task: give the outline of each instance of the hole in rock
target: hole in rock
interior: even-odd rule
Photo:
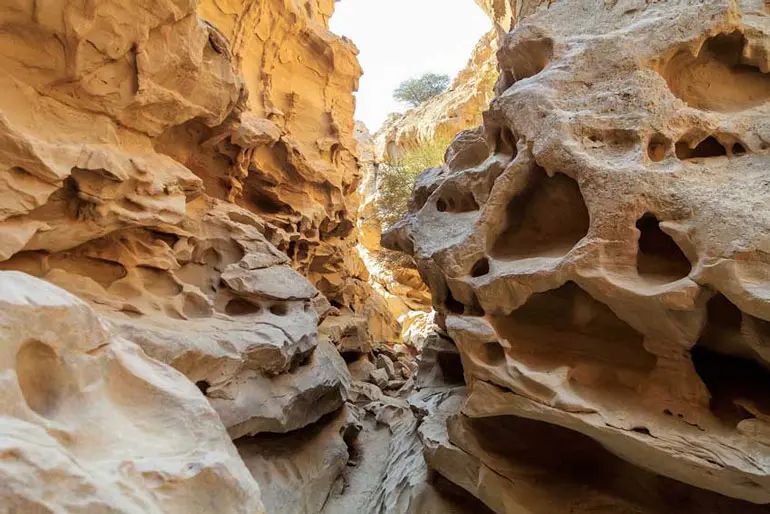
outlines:
[[[456,187],[445,186],[441,193],[441,197],[437,200],[436,207],[439,212],[462,213],[475,211],[480,208],[471,191],[461,191]]]
[[[306,262],[310,255],[310,243],[305,240],[300,240],[297,245],[296,250],[294,257],[296,261],[301,262]],[[317,268],[323,268],[325,264],[325,259],[318,259],[320,262],[318,266],[311,266],[317,270]]]
[[[649,141],[647,150],[648,156],[652,161],[657,162],[662,161],[665,157],[671,142],[668,138],[660,134],[655,134]]]
[[[746,153],[747,153],[747,151],[745,147],[740,143],[735,142],[732,146],[731,150],[731,154],[734,156],[742,155]]]
[[[225,313],[232,316],[249,315],[256,314],[261,311],[261,307],[257,304],[241,298],[234,298],[228,302],[225,308]]]
[[[501,344],[497,342],[488,342],[483,344],[482,350],[482,354],[483,360],[487,363],[491,365],[496,365],[501,363],[505,361],[505,351]]]
[[[770,385],[770,370],[757,360],[757,356],[752,348],[744,326],[744,318],[759,328],[765,322],[745,315],[730,300],[720,293],[712,297],[706,305],[707,318],[702,334],[691,352],[695,369],[711,395],[711,410],[720,419],[733,426],[741,420],[753,417],[752,410],[770,415],[770,398],[764,393]]]
[[[444,380],[448,383],[464,383],[464,370],[459,352],[453,352],[443,351],[437,353],[436,361],[442,373]]]
[[[568,366],[574,369],[592,370],[587,374],[578,374],[577,382],[590,381],[587,385],[611,383],[632,387],[641,382],[656,365],[656,357],[644,348],[642,335],[622,320],[605,304],[593,298],[573,282],[569,282],[557,289],[532,295],[524,305],[507,316],[492,316],[488,318],[499,337],[509,343],[510,348],[506,353],[513,359],[542,370]]]
[[[729,112],[747,109],[765,103],[770,97],[770,75],[764,73],[756,66],[744,57],[744,49],[747,44],[745,36],[739,30],[728,34],[722,34],[709,38],[701,48],[697,56],[693,56],[688,50],[683,50],[678,53],[659,70],[673,94],[691,106],[700,109],[725,112]]]
[[[341,434],[347,448],[348,455],[347,466],[356,466],[361,458],[362,452],[361,444],[358,439],[358,436],[362,428],[361,426],[353,423],[350,423],[342,429]]]
[[[465,312],[465,307],[463,303],[455,299],[452,294],[450,289],[446,287],[446,294],[444,303],[447,309],[451,313],[460,315]]]
[[[505,48],[499,52],[500,60],[500,68],[509,72],[514,82],[522,80],[536,75],[542,71],[549,63],[553,56],[553,42],[550,38],[544,37],[527,39],[518,43],[512,48]]]
[[[504,126],[498,130],[495,143],[495,153],[510,155],[514,159],[517,153],[516,140],[510,128]]]
[[[23,396],[29,407],[41,416],[51,418],[56,414],[70,387],[69,380],[63,362],[51,347],[39,341],[28,341],[19,348],[16,357],[16,372],[19,386]]]
[[[583,127],[581,131],[584,139],[584,144],[587,148],[600,149],[604,151],[626,153],[632,151],[635,147],[640,146],[640,139],[637,132],[625,129],[614,129],[594,127]]]
[[[87,277],[99,283],[102,287],[107,288],[113,283],[126,277],[127,273],[126,268],[120,264],[109,260],[78,255],[70,253],[59,253],[51,256],[48,261],[48,265],[52,268],[61,269],[69,273]]]
[[[505,259],[536,257],[559,257],[567,254],[588,232],[590,220],[587,208],[577,182],[564,174],[557,173],[550,179],[540,167],[533,171],[531,182],[527,188],[512,199],[507,206],[504,229],[495,242],[491,253],[493,257]]]
[[[299,367],[304,366],[310,363],[314,354],[315,346],[307,351],[299,353],[295,353],[291,358],[289,369],[290,371],[294,371]]]
[[[342,352],[339,352],[346,364],[352,364],[357,361],[361,358],[363,354],[359,352],[355,351],[346,351]]]
[[[285,206],[285,204],[281,203],[278,199],[274,198],[266,193],[255,188],[250,188],[249,193],[249,198],[251,202],[256,208],[257,212],[264,214],[276,214],[284,212],[291,210]]]
[[[288,313],[288,305],[285,303],[275,303],[270,306],[269,310],[272,314],[278,316],[286,316]]]
[[[658,219],[654,215],[647,213],[635,223],[640,233],[638,242],[637,267],[639,275],[649,279],[659,280],[665,282],[673,281],[688,276],[691,270],[691,264],[674,240],[660,228]]]
[[[208,394],[207,393],[210,387],[210,383],[206,380],[200,380],[195,382],[195,384],[204,396]]]
[[[471,270],[471,276],[475,278],[483,276],[489,273],[490,267],[488,258],[484,257],[476,262],[473,266]]]
[[[770,415],[770,397],[766,394],[770,387],[770,370],[752,359],[718,352],[699,342],[692,350],[691,355],[696,371],[711,395],[710,408],[713,414],[727,425],[735,426],[742,420],[756,417],[757,412],[763,415]]]
[[[153,237],[162,241],[170,248],[173,248],[180,239],[179,235],[171,233],[158,230],[147,230]]]
[[[484,459],[484,463],[515,489],[523,483],[533,487],[524,489],[536,495],[553,503],[541,512],[570,513],[575,505],[596,505],[586,511],[608,513],[650,512],[716,514],[731,512],[746,514],[759,514],[767,511],[767,507],[735,499],[683,483],[636,466],[610,452],[602,444],[579,432],[541,421],[512,416],[494,416],[482,418],[469,418],[461,414],[449,422],[450,440],[473,455],[487,455],[495,458]],[[553,491],[559,491],[559,495],[553,496]]]
[[[724,146],[713,136],[709,136],[699,143],[693,149],[686,141],[680,141],[676,143],[675,148],[676,156],[681,160],[687,160],[726,156],[727,152]]]

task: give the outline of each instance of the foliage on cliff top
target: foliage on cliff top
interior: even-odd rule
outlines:
[[[407,211],[407,205],[417,176],[426,169],[443,164],[445,152],[451,141],[447,138],[439,138],[432,141],[423,143],[416,147],[405,151],[401,158],[394,161],[382,163],[379,168],[377,183],[377,189],[378,193],[376,202],[378,218],[384,229],[392,225],[404,216]]]
[[[427,73],[421,76],[409,79],[402,82],[393,93],[393,97],[397,100],[409,103],[411,106],[415,107],[446,90],[450,82],[450,78],[446,75],[431,73]]]

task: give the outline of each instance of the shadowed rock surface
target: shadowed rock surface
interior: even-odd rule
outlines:
[[[382,132],[393,153],[425,139],[457,134],[442,165],[418,176],[407,217],[383,237],[383,245],[412,255],[414,266],[366,269],[380,248],[378,227],[365,223],[376,188],[376,153],[352,121],[359,68],[353,43],[328,32],[333,0],[202,0],[77,2],[17,0],[0,5],[0,391],[0,510],[23,513],[486,513],[766,513],[770,502],[770,248],[768,7],[758,0],[698,2],[478,0],[495,24],[451,89]],[[485,109],[496,65],[500,71],[490,107]]]
[[[385,246],[412,254],[432,294],[438,322],[459,347],[468,394],[437,429],[428,448],[429,467],[478,497],[495,512],[668,512],[673,508],[703,512],[764,512],[770,502],[769,407],[764,392],[770,376],[766,347],[770,340],[770,287],[767,126],[767,54],[767,7],[761,2],[586,2],[486,2],[504,28],[513,11],[513,30],[503,37],[498,55],[501,74],[494,99],[473,139],[459,136],[447,152],[447,165],[419,177],[408,216],[382,238]],[[546,453],[560,447],[558,463],[551,468]]]

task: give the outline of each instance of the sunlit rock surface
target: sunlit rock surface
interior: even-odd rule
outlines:
[[[770,384],[770,285],[768,182],[768,113],[767,8],[763,2],[596,2],[522,2],[514,30],[503,38],[499,55],[501,78],[481,129],[461,133],[447,152],[447,165],[425,173],[417,181],[410,214],[383,239],[386,245],[412,254],[431,290],[439,322],[458,346],[467,382],[467,395],[435,430],[427,447],[430,467],[467,490],[496,512],[669,512],[673,505],[685,512],[764,512],[770,502],[770,405],[764,392]]]
[[[52,512],[83,513],[237,513],[250,514],[263,512],[259,488],[239,457],[216,413],[194,385],[175,369],[147,357],[137,344],[116,334],[87,304],[58,287],[19,272],[0,272],[0,357],[2,397],[0,404],[0,511],[15,513]]]
[[[107,2],[93,4],[10,2],[0,8],[0,269],[22,271],[59,286],[87,301],[115,334],[138,344],[148,356],[174,367],[190,381],[155,362],[141,379],[150,382],[152,369],[176,377],[200,406],[177,413],[171,405],[154,420],[142,420],[120,445],[137,450],[126,454],[124,466],[145,466],[140,439],[159,447],[189,444],[192,452],[216,452],[225,428],[233,437],[298,430],[342,409],[350,377],[340,355],[316,334],[319,320],[344,309],[374,323],[379,319],[363,265],[354,250],[359,169],[353,151],[353,92],[360,72],[352,43],[330,34],[326,28],[333,2]],[[231,469],[188,489],[189,499],[138,500],[132,512],[254,512],[259,500],[258,488]],[[149,466],[146,486],[125,482],[122,489],[162,489],[201,470],[172,472]],[[138,412],[153,401],[136,392],[120,401]],[[90,407],[82,396],[74,396],[69,407],[88,419]],[[77,512],[67,498],[49,498],[55,512]],[[112,459],[111,441],[98,439],[90,450]],[[195,503],[219,487],[223,499],[199,508]],[[112,438],[119,434],[105,423],[102,430]],[[195,439],[181,431],[195,424]],[[175,418],[186,418],[176,433]]]

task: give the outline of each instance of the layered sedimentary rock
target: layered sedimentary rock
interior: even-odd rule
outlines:
[[[179,481],[189,500],[151,499],[149,491],[123,511],[182,512],[254,512],[259,500],[258,488],[232,462],[232,446],[221,441],[225,427],[232,438],[296,431],[342,409],[350,377],[340,354],[317,334],[318,321],[338,308],[368,312],[368,319],[378,320],[361,262],[354,252],[355,191],[359,172],[352,150],[352,94],[359,73],[352,45],[325,30],[332,2],[133,2],[106,1],[90,4],[19,2],[0,6],[0,255],[0,269],[23,271],[57,285],[89,302],[114,333],[142,346],[131,350],[147,369],[141,381],[161,380],[165,390],[116,399],[124,410],[134,408],[141,421],[125,441],[93,440],[94,459],[123,459],[124,467],[142,469],[149,450],[136,441],[170,449],[167,464],[148,466],[144,485],[125,482],[115,486],[151,491]],[[77,394],[68,401],[98,424],[113,411],[83,404],[88,398]],[[195,506],[212,489],[222,488],[222,501],[205,508]],[[48,495],[50,508],[70,510],[67,496]],[[141,352],[182,372],[190,382],[179,387],[182,375],[146,358]],[[91,431],[61,435],[82,439],[87,447]],[[46,365],[47,349],[29,355]],[[33,451],[35,442],[21,442],[17,452]],[[67,338],[66,320],[51,320]],[[184,402],[165,391],[178,386]],[[206,484],[186,486],[197,475]],[[80,354],[92,351],[87,339]],[[104,433],[118,434],[105,422]],[[166,415],[156,403],[168,403]]]
[[[133,513],[263,513],[259,489],[239,457],[217,415],[195,386],[175,369],[147,357],[136,344],[115,334],[86,303],[53,285],[19,272],[0,272],[0,319],[2,400],[0,404],[0,503],[2,512]]]
[[[302,272],[332,301],[341,306],[356,307],[363,302],[365,269],[352,250],[355,244],[354,226],[357,203],[355,192],[360,176],[354,152],[353,127],[354,92],[360,73],[353,44],[332,34],[326,28],[334,7],[331,1],[268,0],[256,2],[204,0],[198,7],[199,15],[214,28],[213,44],[236,64],[243,77],[244,87],[239,103],[226,122],[211,130],[197,120],[166,132],[158,147],[186,165],[203,179],[209,195],[228,200],[256,213],[286,233],[286,239],[279,246]]]
[[[765,392],[770,382],[770,285],[768,127],[765,122],[770,104],[767,9],[763,2],[595,2],[522,2],[515,28],[501,42],[498,90],[481,128],[461,133],[449,148],[445,166],[427,171],[417,180],[409,215],[384,237],[386,245],[412,254],[432,292],[438,319],[459,348],[467,384],[467,393],[424,438],[431,468],[481,499],[494,512],[670,512],[673,507],[687,512],[765,512],[770,501],[770,411]]]

